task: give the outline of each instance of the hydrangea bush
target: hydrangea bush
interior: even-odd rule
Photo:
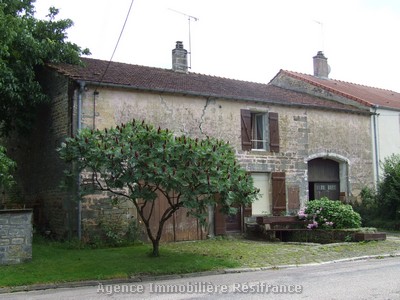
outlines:
[[[316,228],[321,228],[325,229],[332,228],[340,229],[351,228],[357,228],[361,227],[361,218],[359,214],[353,210],[352,206],[348,204],[345,204],[339,201],[331,200],[326,197],[324,197],[318,200],[312,200],[307,203],[307,206],[302,209],[298,212],[298,216],[300,219],[313,221],[309,224],[308,224],[307,228],[311,229]]]

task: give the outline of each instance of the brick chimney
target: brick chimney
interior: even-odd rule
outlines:
[[[175,49],[172,50],[172,69],[177,72],[182,72],[187,73],[188,71],[188,64],[187,55],[188,51],[183,48],[183,44],[181,41],[177,41]]]
[[[327,62],[327,58],[324,55],[322,51],[318,51],[317,55],[313,57],[314,75],[315,76],[321,78],[328,79],[328,76],[330,72],[330,67]]]

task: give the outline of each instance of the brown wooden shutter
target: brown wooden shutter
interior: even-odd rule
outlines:
[[[272,211],[273,209],[273,215],[280,215],[282,211],[286,211],[286,199],[285,178],[285,173],[283,172],[273,172],[272,175],[272,196],[273,206]]]
[[[241,109],[241,132],[242,146],[242,150],[246,150],[247,151],[252,149],[251,134],[251,114],[250,110]]]
[[[288,210],[296,210],[300,209],[300,200],[299,195],[300,189],[299,191],[299,186],[290,186],[287,188],[288,192]]]
[[[271,112],[268,114],[269,118],[269,123],[270,143],[270,151],[273,152],[279,152],[279,120],[278,113]]]

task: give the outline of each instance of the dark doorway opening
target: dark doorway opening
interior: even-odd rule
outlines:
[[[333,160],[321,158],[316,158],[308,162],[308,168],[309,190],[309,200],[318,199],[323,197],[327,197],[332,200],[340,200],[340,186],[339,167],[339,163]]]

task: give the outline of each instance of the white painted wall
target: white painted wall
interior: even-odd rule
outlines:
[[[389,156],[393,154],[400,154],[400,112],[398,111],[380,109],[376,112],[378,112],[378,124],[379,132],[378,130],[379,146],[379,160],[382,161]]]
[[[385,159],[393,154],[400,154],[400,111],[391,110],[385,109],[376,109],[376,115],[371,115],[371,132],[373,148],[374,166],[374,178],[376,185],[383,172],[382,171],[380,165]],[[376,136],[374,135],[376,130]]]

